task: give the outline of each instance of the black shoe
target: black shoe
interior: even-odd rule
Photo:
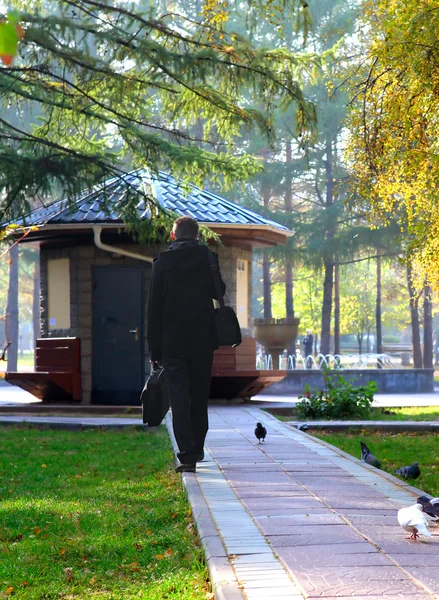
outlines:
[[[196,464],[193,463],[189,464],[184,464],[182,463],[175,468],[175,472],[178,473],[188,472],[195,473],[196,469]]]
[[[195,457],[196,462],[200,462],[204,460],[204,452],[202,449],[202,451],[196,454],[196,459]]]

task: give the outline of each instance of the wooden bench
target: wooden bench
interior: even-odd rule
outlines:
[[[235,348],[229,347],[222,347],[215,351],[212,372],[212,380],[210,394],[210,399],[228,399],[239,398],[248,399],[257,394],[273,383],[278,382],[286,376],[286,371],[274,370],[256,370],[256,339],[246,336],[242,341],[241,345]]]
[[[80,367],[81,361],[80,338],[42,338],[36,340],[35,359],[35,372],[6,372],[5,379],[10,383],[18,386],[45,402],[60,401],[66,402],[82,400],[81,377]]]

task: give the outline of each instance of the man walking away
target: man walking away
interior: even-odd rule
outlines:
[[[306,368],[309,368],[308,369],[312,367],[312,362],[310,356],[312,356],[313,350],[313,346],[314,338],[310,329],[306,330],[306,335],[303,339],[302,343],[304,347],[304,351],[306,362]]]
[[[214,349],[218,348],[213,312],[213,303],[212,299],[216,297],[212,272],[208,257],[208,248],[198,243],[198,223],[186,215],[175,220],[171,234],[172,243],[168,250],[160,254],[153,264],[147,311],[147,336],[151,362],[162,362],[169,389],[174,433],[179,448],[178,457],[181,464],[176,468],[176,472],[195,472],[196,464],[204,458],[204,443],[208,428],[208,402]],[[225,285],[220,276],[224,294]]]

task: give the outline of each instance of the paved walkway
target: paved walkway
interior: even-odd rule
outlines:
[[[408,542],[396,519],[396,512],[402,506],[412,504],[419,492],[397,479],[361,463],[253,408],[235,407],[215,407],[210,410],[210,429],[207,442],[208,460],[200,465],[196,475],[185,475],[185,480],[193,483],[197,478],[204,499],[220,532],[223,544],[215,545],[209,556],[216,555],[218,560],[230,557],[239,586],[229,590],[231,598],[263,599],[312,598],[370,600],[386,599],[428,600],[439,593],[439,529],[433,530],[435,536],[421,543]],[[267,425],[268,432],[266,444],[258,444],[253,432],[257,420]],[[212,530],[203,531],[203,504],[198,497],[201,522],[200,534],[208,548],[213,544]],[[191,498],[197,512],[197,499]]]
[[[433,537],[418,543],[408,542],[396,519],[397,509],[413,503],[419,491],[396,478],[368,466],[255,408],[241,405],[210,407],[210,427],[206,447],[206,460],[198,466],[196,475],[184,473],[183,478],[206,557],[217,600],[301,600],[305,598],[324,598],[328,600],[427,600],[439,597],[439,528],[432,528]],[[142,426],[139,418],[132,419],[68,417],[27,417],[0,416],[0,424],[24,420],[57,427],[102,426]],[[256,421],[262,421],[268,429],[266,444],[258,444],[253,432]]]

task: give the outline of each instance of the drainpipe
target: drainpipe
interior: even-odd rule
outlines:
[[[146,262],[153,263],[154,258],[150,257],[140,254],[129,251],[121,248],[106,244],[104,244],[101,240],[102,227],[94,224],[93,228],[94,238],[94,242],[97,247],[102,250],[108,252],[112,253],[127,256],[139,260]]]

